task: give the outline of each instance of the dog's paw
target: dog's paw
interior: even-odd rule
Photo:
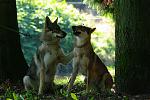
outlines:
[[[42,96],[43,93],[40,91],[38,92],[38,96]]]

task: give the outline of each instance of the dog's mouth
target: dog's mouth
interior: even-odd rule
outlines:
[[[65,38],[66,34],[65,32],[61,34],[56,34],[56,37],[59,38]]]
[[[82,32],[74,31],[74,35],[79,36],[81,33]]]
[[[77,26],[72,26],[73,32],[74,35],[78,36],[82,33],[78,30]]]

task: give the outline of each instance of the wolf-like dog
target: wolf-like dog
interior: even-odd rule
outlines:
[[[74,55],[73,60],[73,71],[69,84],[68,88],[68,92],[70,92],[77,75],[79,70],[84,76],[86,76],[85,80],[86,84],[86,92],[89,92],[89,90],[97,89],[101,91],[110,90],[113,84],[113,80],[112,77],[104,64],[100,59],[95,53],[93,49],[90,41],[91,39],[91,33],[93,33],[94,32],[96,28],[92,28],[81,25],[77,26],[72,26],[74,37],[75,35],[75,46],[73,51]]]
[[[73,56],[72,53],[68,54],[69,55],[64,55],[64,53],[60,46],[59,45],[60,40],[66,36],[66,33],[59,28],[61,27],[57,24],[58,18],[53,22],[50,20],[48,16],[47,15],[45,22],[45,24],[44,33],[42,33],[40,38],[42,42],[41,47],[40,45],[38,49],[34,56],[31,64],[28,71],[27,75],[24,76],[23,81],[24,85],[26,90],[33,89],[37,91],[39,95],[43,94],[45,90],[46,89],[53,84],[53,82],[57,67],[58,63],[66,64],[71,60]]]

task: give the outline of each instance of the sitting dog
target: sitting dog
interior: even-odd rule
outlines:
[[[73,33],[75,36],[75,46],[73,51],[74,55],[73,60],[73,72],[70,81],[69,80],[68,92],[70,92],[77,75],[79,70],[83,75],[87,76],[86,77],[85,79],[86,83],[86,92],[90,92],[88,91],[94,89],[99,89],[100,91],[104,91],[108,89],[110,90],[113,84],[113,80],[112,77],[108,71],[106,67],[100,59],[95,53],[93,49],[90,41],[91,39],[91,33],[97,28],[91,28],[80,25],[78,26],[72,26],[73,32]]]
[[[60,29],[59,25],[57,24],[58,18],[53,22],[52,23],[48,16],[46,18],[44,32],[45,33],[41,34],[41,35],[40,39],[43,41],[41,45],[38,49],[35,55],[34,56],[28,72],[27,75],[24,76],[23,81],[24,85],[26,90],[33,89],[37,91],[39,95],[43,94],[44,91],[50,86],[52,86],[53,82],[57,67],[58,63],[66,64],[72,59],[73,55],[72,53],[68,54],[69,55],[64,55],[64,53],[59,45],[60,40],[66,36],[66,33]]]

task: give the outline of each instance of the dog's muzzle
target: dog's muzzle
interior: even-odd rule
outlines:
[[[62,34],[57,34],[56,37],[60,38],[64,38],[66,35],[66,33],[64,32],[60,33]]]
[[[75,30],[74,35],[78,36],[82,33],[80,32],[78,32],[76,31]]]
[[[74,35],[78,36],[82,33],[77,31],[77,26],[72,26],[73,32]]]

